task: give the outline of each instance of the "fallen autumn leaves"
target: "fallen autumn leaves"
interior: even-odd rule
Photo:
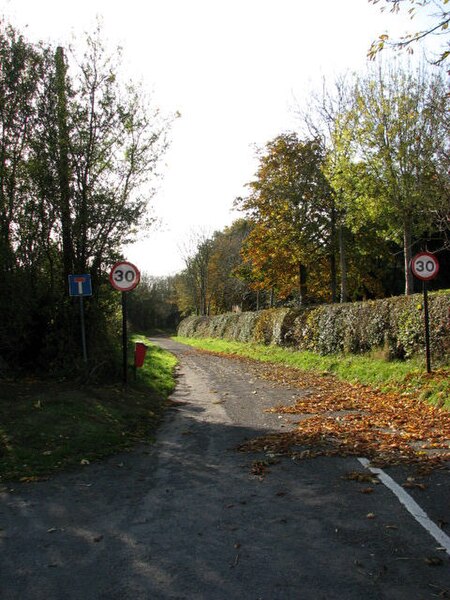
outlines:
[[[423,472],[444,466],[450,458],[450,415],[448,411],[430,405],[412,396],[399,393],[385,393],[366,386],[343,382],[330,375],[320,375],[272,365],[268,366],[249,361],[261,377],[302,389],[302,394],[293,406],[279,406],[268,410],[272,412],[302,416],[291,431],[266,435],[249,441],[239,446],[239,451],[264,451],[272,455],[283,454],[298,460],[320,456],[363,456],[369,458],[374,466],[384,466],[404,463],[417,464]]]

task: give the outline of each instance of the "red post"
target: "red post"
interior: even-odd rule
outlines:
[[[135,345],[135,367],[142,367],[144,362],[145,357],[146,355],[147,347],[144,343],[138,342]]]

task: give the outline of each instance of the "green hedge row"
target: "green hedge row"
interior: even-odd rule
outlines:
[[[406,359],[423,352],[424,344],[424,315],[422,294],[362,302],[326,305],[301,309],[272,309],[255,312],[230,313],[209,317],[190,316],[179,324],[178,335],[188,337],[205,337],[220,338],[244,342],[253,342],[291,347],[300,350],[309,350],[320,354],[345,353],[359,354],[382,349],[386,358]],[[433,356],[441,362],[450,360],[450,291],[429,294],[430,330],[431,349]]]

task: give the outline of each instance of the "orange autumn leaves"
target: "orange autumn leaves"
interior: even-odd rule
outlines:
[[[442,466],[450,457],[450,412],[431,406],[415,397],[398,393],[383,393],[367,386],[342,382],[329,375],[323,376],[272,365],[269,369],[263,366],[256,366],[259,376],[303,389],[302,395],[297,398],[294,405],[274,407],[268,411],[292,416],[294,425],[291,431],[267,435],[247,442],[238,448],[243,451],[264,451],[277,454],[288,454],[297,460],[321,455],[362,456],[369,458],[374,465],[381,466],[404,463],[414,463],[427,470]]]

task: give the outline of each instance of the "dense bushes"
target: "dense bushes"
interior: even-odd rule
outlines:
[[[325,305],[302,309],[270,309],[257,312],[229,313],[211,317],[189,317],[181,322],[177,334],[187,337],[211,337],[292,347],[299,350],[309,350],[320,354],[345,353],[357,354],[382,349],[387,358],[409,358],[424,351],[423,299],[420,294],[365,302]],[[437,292],[429,295],[431,351],[438,360],[448,360],[450,356],[450,292]]]

